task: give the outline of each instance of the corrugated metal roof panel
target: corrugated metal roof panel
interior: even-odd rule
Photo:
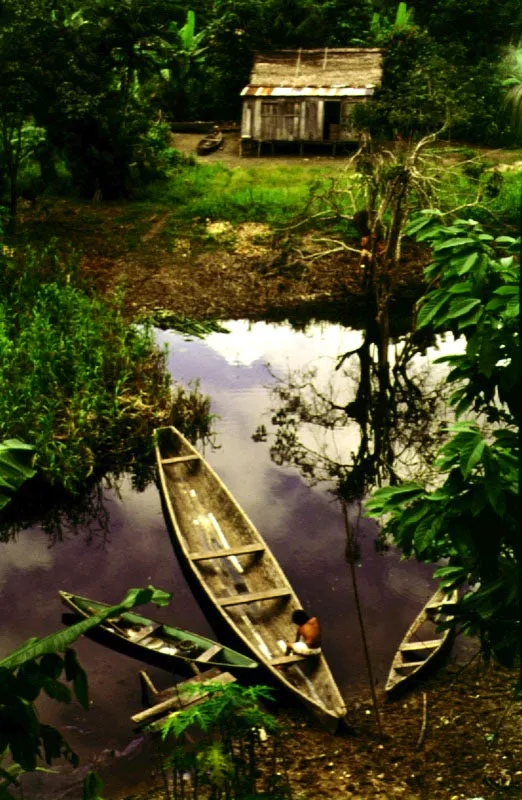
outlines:
[[[247,85],[241,92],[241,96],[263,96],[286,97],[315,96],[337,97],[350,96],[370,96],[374,93],[375,87],[369,86],[362,88],[342,87],[338,86],[326,87],[287,87],[283,86],[269,87]]]

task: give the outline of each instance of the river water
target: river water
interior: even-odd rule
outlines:
[[[324,632],[324,650],[342,692],[349,701],[365,686],[366,673],[350,575],[344,560],[344,526],[340,507],[325,486],[309,488],[294,467],[277,467],[270,459],[268,442],[253,442],[252,435],[260,423],[270,428],[270,386],[289,369],[313,364],[317,369],[316,382],[327,382],[332,374],[335,356],[360,345],[361,333],[332,325],[313,325],[305,332],[294,331],[289,325],[233,322],[225,324],[231,332],[189,341],[171,332],[157,332],[158,342],[169,346],[169,368],[176,380],[184,383],[199,378],[201,391],[212,396],[216,449],[207,448],[205,455],[264,536],[293,585],[304,607],[320,617]],[[0,653],[7,653],[32,635],[43,636],[60,628],[62,609],[57,590],[64,589],[109,602],[117,602],[129,587],[152,585],[174,593],[169,607],[144,611],[160,621],[176,623],[214,638],[212,631],[185,582],[167,533],[155,484],[138,494],[126,478],[119,487],[103,491],[110,525],[106,531],[95,524],[80,528],[52,546],[37,525],[20,533],[14,541],[0,545],[0,586],[3,612],[0,633]],[[87,714],[76,701],[66,706],[45,698],[41,704],[42,718],[62,731],[85,765],[100,763],[140,750],[140,738],[133,732],[129,717],[141,708],[138,675],[141,664],[83,638],[75,646],[89,677],[91,709]],[[382,686],[399,639],[434,587],[429,566],[402,561],[395,551],[377,552],[373,544],[377,530],[375,522],[366,519],[360,529],[361,558],[357,576],[375,678]],[[27,797],[74,797],[78,787],[66,778],[39,778],[28,784]],[[160,688],[170,684],[168,673],[150,668],[149,673]],[[354,431],[347,430],[339,446],[349,449]]]

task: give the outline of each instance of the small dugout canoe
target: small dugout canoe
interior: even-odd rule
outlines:
[[[215,667],[225,670],[252,670],[258,667],[258,663],[253,659],[209,639],[182,628],[169,626],[132,612],[125,612],[107,620],[87,634],[134,657],[174,672],[179,669],[183,672],[198,673]],[[62,602],[77,616],[87,618],[109,607],[106,603],[75,595],[65,591],[59,591]]]
[[[224,137],[222,132],[218,130],[212,130],[207,136],[200,140],[197,146],[197,155],[205,155],[218,149],[224,144]]]
[[[428,601],[414,620],[403,638],[394,657],[385,687],[386,694],[390,698],[411,687],[421,675],[426,672],[450,645],[453,631],[451,626],[441,630],[437,628],[443,623],[451,623],[454,619],[454,613],[458,600],[458,592],[454,591],[447,595],[439,588]]]
[[[314,656],[284,655],[285,642],[295,640],[295,626],[291,619],[293,612],[302,606],[268,545],[213,469],[180,432],[173,427],[158,429],[155,434],[155,446],[160,488],[168,527],[193,583],[242,645],[269,672],[274,683],[282,686],[307,706],[327,728],[334,731],[346,714],[346,707],[323,653]]]

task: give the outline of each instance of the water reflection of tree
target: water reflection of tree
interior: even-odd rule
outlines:
[[[100,539],[105,542],[109,534],[109,513],[106,506],[106,492],[114,487],[115,482],[106,478],[87,487],[80,495],[68,495],[64,492],[54,491],[45,483],[36,481],[25,485],[0,515],[0,541],[5,543],[15,538],[22,531],[37,525],[48,537],[50,546],[81,530],[88,542]]]
[[[110,514],[106,503],[108,493],[121,497],[123,481],[129,479],[133,490],[141,494],[156,478],[156,466],[152,431],[145,426],[143,436],[137,439],[129,453],[122,448],[122,456],[116,453],[113,458],[107,459],[103,470],[87,479],[80,492],[70,493],[58,485],[50,485],[41,474],[26,482],[5,508],[0,513],[0,543],[9,541],[22,531],[37,525],[48,537],[51,546],[69,536],[81,532],[87,542],[95,540],[106,542],[110,532]],[[172,392],[172,406],[164,424],[172,424],[182,430],[191,442],[214,445],[212,426],[214,415],[210,413],[210,397],[200,392],[198,380],[185,387],[177,383]]]
[[[390,362],[390,368],[383,369],[381,349],[377,346],[378,334],[373,323],[364,331],[360,346],[339,356],[333,365],[331,378],[325,388],[317,384],[317,370],[313,367],[291,372],[283,379],[279,379],[272,391],[273,403],[271,421],[276,430],[269,450],[273,461],[279,465],[288,464],[297,467],[308,482],[314,484],[323,481],[334,482],[339,495],[349,501],[362,498],[368,490],[384,481],[395,483],[400,479],[425,477],[442,437],[442,426],[446,413],[443,384],[434,382],[431,366],[414,364],[414,356],[425,353],[427,345],[434,343],[415,335],[402,336],[389,346],[391,352],[386,354],[386,363]],[[344,439],[347,431],[356,441],[347,454],[338,442],[334,452],[332,441]],[[260,428],[253,438],[265,438]],[[306,442],[313,436],[315,441],[313,445]]]

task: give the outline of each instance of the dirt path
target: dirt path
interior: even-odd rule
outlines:
[[[316,165],[338,163],[346,163],[350,157],[350,151],[333,156],[328,149],[307,147],[303,155],[300,155],[298,145],[291,143],[279,145],[274,154],[269,154],[268,147],[264,147],[263,154],[259,158],[255,152],[240,155],[240,136],[239,131],[225,131],[223,147],[204,156],[198,156],[195,150],[203,135],[199,133],[173,133],[172,138],[173,146],[185,155],[192,156],[203,163],[221,163],[231,168],[240,166],[273,167],[274,163],[286,165],[294,165],[312,162]]]
[[[308,146],[303,155],[299,154],[298,145],[291,143],[279,145],[272,155],[266,146],[261,157],[257,157],[256,153],[240,155],[240,132],[236,131],[226,131],[223,148],[204,156],[198,156],[195,149],[203,134],[199,133],[173,133],[172,138],[173,146],[186,156],[192,156],[203,163],[221,163],[230,167],[244,166],[271,167],[275,164],[296,165],[304,163],[323,164],[331,165],[337,163],[341,166],[349,161],[354,151],[349,149],[334,156],[327,149]],[[439,147],[442,154],[447,153],[448,160],[462,160],[463,154],[458,152],[464,148],[498,167],[501,171],[522,170],[522,152],[520,148],[510,150],[447,142],[440,142]]]

